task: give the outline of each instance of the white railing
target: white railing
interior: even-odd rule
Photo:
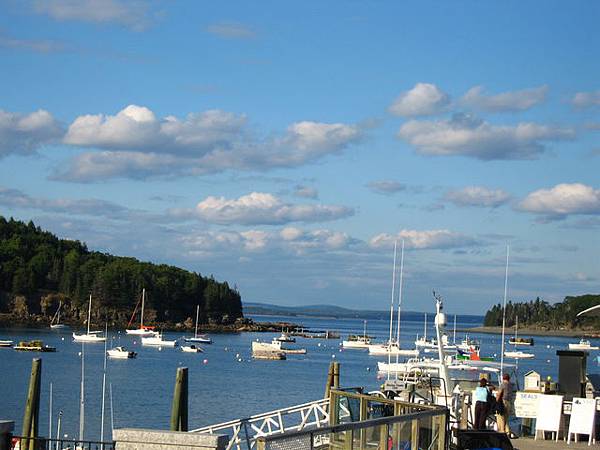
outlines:
[[[208,426],[192,430],[190,432],[211,434],[220,433],[230,435],[230,440],[226,450],[234,449],[239,450],[245,449],[250,450],[255,448],[256,438],[293,431],[298,431],[308,428],[318,428],[329,425],[329,399],[322,399],[260,414],[243,419],[239,419]]]

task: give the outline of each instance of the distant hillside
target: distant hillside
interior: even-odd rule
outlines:
[[[62,239],[35,226],[32,222],[26,223],[0,217],[0,313],[7,314],[18,321],[48,321],[62,302],[61,316],[64,320],[81,323],[87,314],[87,299],[91,292],[93,299],[92,322],[101,323],[106,319],[110,324],[127,323],[141,294],[142,288],[146,288],[147,296],[145,318],[147,323],[178,323],[195,316],[196,306],[200,304],[200,319],[202,323],[223,324],[231,323],[243,316],[240,293],[223,282],[172,266],[138,261],[134,258],[120,257],[88,250],[85,244],[77,241]]]
[[[252,302],[244,302],[244,314],[284,316],[299,316],[320,317],[349,318],[369,320],[389,320],[389,311],[365,310],[355,310],[332,305],[317,305],[295,306],[294,307]],[[424,313],[411,311],[403,311],[403,315],[406,320],[416,321],[423,320]],[[481,324],[483,320],[482,316],[466,315],[460,315],[461,322],[466,322],[476,324]]]

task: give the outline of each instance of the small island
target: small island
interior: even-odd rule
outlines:
[[[600,318],[594,317],[577,317],[578,313],[593,306],[600,304],[600,294],[588,294],[579,296],[568,296],[561,302],[551,304],[538,298],[536,300],[520,302],[507,302],[506,307],[506,315],[505,332],[510,333],[518,318],[518,329],[519,335],[538,335],[600,337]],[[467,331],[494,334],[501,333],[503,316],[502,304],[496,304],[485,314],[483,326],[470,329]]]
[[[214,332],[259,331],[279,331],[282,325],[294,330],[294,324],[256,323],[244,317],[240,293],[235,286],[215,280],[213,276],[206,276],[169,265],[144,262],[131,257],[122,257],[89,250],[84,243],[60,238],[35,226],[33,222],[25,223],[0,216],[0,326],[22,326],[47,327],[60,305],[61,321],[74,327],[82,326],[87,318],[88,298],[91,293],[94,300],[90,320],[97,328],[107,323],[110,328],[125,328],[129,324],[143,289],[146,293],[145,323],[167,330],[193,329],[197,305],[199,305],[199,322],[201,330]]]

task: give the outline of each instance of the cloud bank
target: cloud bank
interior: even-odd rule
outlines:
[[[486,94],[483,86],[476,86],[470,89],[461,99],[461,103],[468,106],[485,111],[494,112],[508,112],[525,111],[543,102],[548,92],[548,87],[544,85],[538,87],[500,93],[494,95]]]
[[[10,154],[32,154],[44,146],[58,141],[64,133],[62,127],[56,119],[46,110],[40,110],[27,114],[8,112],[0,110],[0,158],[4,157]]]
[[[403,117],[413,117],[437,114],[444,111],[450,103],[450,97],[445,93],[439,89],[436,85],[427,83],[417,83],[413,88],[400,94],[398,97],[388,108],[389,112],[395,115]]]
[[[508,202],[511,197],[508,193],[500,189],[491,189],[481,186],[469,186],[462,189],[449,191],[445,194],[444,199],[460,207],[483,207],[496,208]]]
[[[600,215],[600,190],[580,183],[572,183],[574,184],[563,183],[555,186],[549,189],[542,189],[534,191],[525,197],[518,205],[518,209],[543,216],[546,220],[553,220],[562,219],[570,215]]]

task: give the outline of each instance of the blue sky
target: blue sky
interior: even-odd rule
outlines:
[[[405,241],[404,308],[421,311],[432,310],[431,289],[441,292],[451,312],[480,313],[502,298],[506,245],[511,246],[509,300],[528,300],[539,296],[554,303],[567,295],[598,292],[600,239],[600,160],[599,5],[593,2],[259,2],[226,2],[86,0],[4,1],[0,20],[0,213],[36,223],[62,237],[84,240],[92,249],[177,265],[237,284],[245,300],[293,305],[327,303],[354,308],[385,309],[390,299],[393,241]]]

